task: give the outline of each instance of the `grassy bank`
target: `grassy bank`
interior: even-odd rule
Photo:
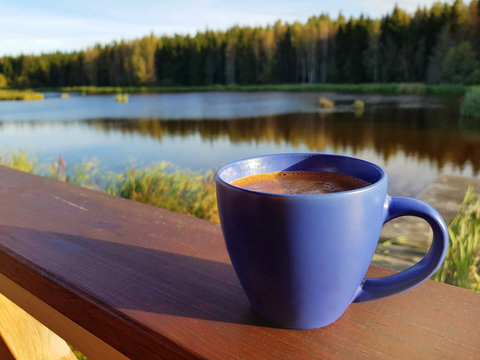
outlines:
[[[466,93],[460,108],[460,113],[463,117],[467,117],[471,118],[480,119],[480,86],[474,86],[470,88]]]
[[[444,262],[432,279],[446,283],[480,292],[480,199],[474,192],[471,186],[466,192],[461,210],[451,222],[448,226],[449,236],[449,248]]]
[[[4,90],[0,90],[0,101],[3,100],[40,100],[44,99],[44,95],[43,94],[38,92],[34,92],[33,90],[12,90],[2,89]]]
[[[193,216],[215,222],[219,222],[216,201],[216,197],[213,173],[202,174],[186,170],[181,170],[172,164],[163,162],[147,168],[140,169],[128,168],[124,172],[118,173],[102,170],[98,161],[94,160],[86,161],[80,164],[70,165],[61,157],[51,164],[40,163],[33,157],[29,156],[23,151],[16,151],[8,153],[0,154],[0,164],[38,175],[44,176],[88,188],[106,192],[110,194]]]
[[[394,94],[415,94],[422,95],[429,94],[438,95],[453,94],[460,95],[464,94],[469,87],[464,85],[444,84],[432,85],[420,83],[377,83],[371,84],[285,84],[263,85],[223,85],[201,86],[158,86],[126,87],[110,87],[80,86],[56,88],[49,88],[37,89],[41,91],[78,92],[85,94],[106,94],[129,93],[157,93],[180,92],[197,92],[220,91],[243,91],[247,92],[264,91],[291,91],[295,92],[304,91],[357,93]]]

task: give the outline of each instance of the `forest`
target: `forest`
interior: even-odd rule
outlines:
[[[68,53],[59,52],[36,55],[5,56],[0,59],[0,87],[24,88],[76,86],[206,86],[218,84],[230,85],[306,83],[377,83],[406,82],[480,84],[480,0],[472,0],[468,3],[458,0],[452,3],[435,3],[429,8],[418,8],[413,15],[395,6],[392,12],[377,20],[363,15],[357,18],[346,18],[340,13],[335,20],[325,14],[310,17],[306,23],[277,23],[263,27],[234,26],[224,31],[204,30],[193,35],[157,36],[153,33],[140,39],[114,42]]]

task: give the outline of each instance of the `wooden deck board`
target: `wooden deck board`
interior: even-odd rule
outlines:
[[[54,309],[94,337],[132,359],[197,358],[220,359],[305,359],[318,358],[347,359],[398,358],[421,359],[478,359],[480,355],[480,295],[469,291],[429,281],[413,290],[387,299],[351,305],[342,318],[330,326],[321,329],[300,331],[280,329],[262,320],[251,310],[230,264],[219,226],[209,222],[47,179],[0,167],[0,272],[39,301]],[[54,331],[92,358],[99,355],[79,343],[78,329],[59,327]],[[41,311],[26,300],[21,306],[34,317],[41,317]],[[392,271],[371,266],[371,275],[382,275]]]

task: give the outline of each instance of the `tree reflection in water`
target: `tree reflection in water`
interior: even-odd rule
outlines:
[[[120,132],[147,136],[161,141],[164,136],[184,137],[199,134],[204,141],[212,141],[225,137],[232,143],[264,143],[287,144],[295,148],[304,144],[310,151],[321,152],[331,148],[337,154],[348,148],[355,155],[364,150],[373,150],[387,161],[401,151],[408,157],[427,160],[435,165],[437,169],[442,169],[446,163],[460,168],[468,164],[472,166],[475,173],[480,172],[480,124],[470,123],[468,127],[463,123],[451,118],[444,109],[439,109],[434,117],[431,110],[427,112],[396,109],[379,113],[371,113],[361,118],[355,118],[349,113],[293,114],[230,120],[163,120],[143,119],[139,120],[119,119],[103,119],[87,120],[88,125],[105,132]]]
[[[0,143],[5,144],[33,144],[26,148],[35,155],[42,153],[40,160],[44,161],[62,154],[71,162],[80,161],[82,157],[98,157],[104,167],[121,172],[129,163],[129,157],[139,159],[138,166],[145,166],[154,161],[166,160],[185,168],[196,170],[214,169],[226,162],[248,156],[274,152],[311,151],[343,154],[360,157],[377,163],[386,169],[390,177],[389,188],[394,195],[415,196],[440,174],[447,173],[468,176],[480,176],[480,123],[459,118],[458,103],[445,101],[439,106],[430,106],[424,102],[406,104],[403,98],[403,102],[391,103],[370,101],[363,114],[355,116],[351,103],[336,102],[336,111],[264,116],[235,119],[221,119],[217,118],[193,119],[92,118],[83,120],[74,117],[64,121],[37,119],[29,121],[17,119],[0,123]],[[73,112],[72,117],[80,115]]]

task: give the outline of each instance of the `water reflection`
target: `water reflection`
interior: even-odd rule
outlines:
[[[395,111],[378,119],[374,116],[362,119],[352,119],[350,114],[309,114],[283,115],[235,120],[127,120],[113,120],[105,119],[87,120],[86,123],[98,130],[109,133],[138,134],[161,141],[166,136],[175,136],[184,137],[199,134],[204,141],[212,141],[226,137],[230,143],[273,143],[277,145],[287,144],[295,148],[303,144],[310,151],[321,152],[330,147],[337,153],[350,148],[354,155],[369,148],[380,154],[385,161],[395,157],[400,150],[407,156],[431,161],[440,170],[447,164],[462,168],[467,164],[472,166],[476,175],[480,170],[480,132],[477,128],[466,131],[455,129],[455,124],[444,122],[439,117],[434,124],[427,118],[421,116],[421,112]],[[396,121],[395,117],[400,117],[401,121]]]
[[[305,151],[343,154],[360,157],[377,163],[386,169],[390,178],[389,191],[395,195],[415,196],[440,174],[447,173],[468,176],[480,176],[480,127],[478,123],[458,119],[458,104],[438,106],[396,106],[383,102],[370,105],[362,115],[355,117],[352,111],[300,113],[251,117],[238,119],[168,119],[96,118],[80,120],[69,119],[52,121],[40,119],[25,121],[20,119],[0,122],[0,144],[12,146],[16,148],[24,146],[43,161],[53,159],[62,154],[72,162],[80,161],[82,157],[98,157],[107,168],[118,171],[124,169],[131,157],[137,158],[139,167],[161,160],[170,161],[180,166],[197,170],[215,169],[224,163],[240,158],[265,153]]]
[[[31,102],[5,101],[0,103],[0,121],[73,121],[102,118],[117,119],[122,118],[135,119],[148,118],[176,120],[189,119],[234,119],[285,114],[314,113],[319,111],[318,103],[319,97],[324,97],[335,102],[335,112],[354,112],[352,105],[355,100],[359,99],[365,102],[367,108],[373,109],[385,107],[412,108],[442,108],[445,101],[432,97],[409,95],[394,95],[350,94],[326,92],[322,93],[308,92],[208,92],[194,93],[130,94],[128,103],[120,103],[115,101],[115,95],[78,96],[74,94],[68,99],[61,99],[59,94],[50,94],[45,101]]]

